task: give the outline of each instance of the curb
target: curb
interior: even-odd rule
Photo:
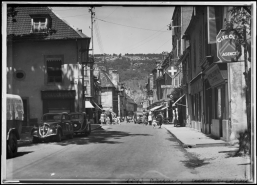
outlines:
[[[165,127],[166,130],[175,138],[182,147],[186,148],[189,146],[187,146],[180,140],[169,130]]]
[[[196,144],[187,144],[183,143],[179,138],[178,140],[178,137],[165,127],[166,130],[174,137],[183,148],[198,148],[209,147],[213,147],[226,146],[230,146],[230,144],[226,142],[224,143],[212,143]]]

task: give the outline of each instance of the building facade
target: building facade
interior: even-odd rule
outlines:
[[[22,97],[25,109],[24,118],[24,125],[33,125],[38,123],[44,113],[53,112],[66,112],[83,111],[83,102],[82,67],[82,63],[87,62],[88,58],[88,50],[90,42],[90,38],[83,34],[81,30],[76,29],[72,27],[59,17],[49,7],[27,7],[24,6],[15,8],[18,14],[14,17],[15,21],[10,17],[8,17],[7,26],[7,93],[20,95]]]
[[[246,117],[246,111],[245,94],[244,90],[245,86],[244,73],[244,59],[242,54],[237,62],[222,62],[217,56],[217,46],[216,37],[221,29],[225,29],[226,25],[224,19],[229,19],[230,15],[228,11],[229,7],[223,6],[200,6],[194,8],[193,16],[185,33],[185,37],[189,42],[188,53],[184,54],[189,56],[188,60],[185,60],[184,65],[188,71],[188,93],[189,99],[188,103],[190,120],[190,126],[204,133],[209,134],[219,139],[226,141],[230,141],[236,138],[236,132],[240,129],[246,128],[247,124]]]

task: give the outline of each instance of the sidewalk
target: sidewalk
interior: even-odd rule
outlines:
[[[21,138],[22,139],[18,140],[18,144],[19,148],[20,146],[24,146],[32,143],[32,137],[30,131],[31,130],[25,130],[27,131],[23,130],[25,131],[21,133]],[[91,124],[91,130],[94,130],[102,126],[99,124]]]
[[[221,140],[217,140],[210,137],[209,137],[203,133],[188,127],[174,127],[174,125],[164,125],[163,123],[162,127],[166,128],[180,143],[182,146],[186,148],[187,147],[193,148],[194,147],[202,147],[221,146],[227,146],[231,144]]]

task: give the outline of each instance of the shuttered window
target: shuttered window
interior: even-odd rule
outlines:
[[[217,33],[216,26],[215,11],[215,7],[212,7],[208,6],[207,8],[208,24],[208,44],[211,44],[216,43],[216,37]]]
[[[208,6],[207,9],[208,28],[208,44],[212,44],[216,43],[216,37],[218,33],[222,28],[223,24],[223,7],[221,7],[217,6],[217,7],[212,6]]]
[[[62,60],[60,59],[56,59],[52,58],[54,59],[47,59],[47,82],[50,83],[56,83],[56,82],[58,83],[62,82]]]

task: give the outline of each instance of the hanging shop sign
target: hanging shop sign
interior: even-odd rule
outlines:
[[[208,71],[206,71],[206,76],[209,82],[212,87],[224,82],[227,78],[227,71],[225,70],[219,70],[221,69],[217,66],[219,65],[215,65]]]
[[[217,57],[223,62],[230,62],[237,61],[238,59],[241,55],[240,47],[236,44],[237,35],[234,30],[229,31],[221,29],[216,37],[217,49]]]

